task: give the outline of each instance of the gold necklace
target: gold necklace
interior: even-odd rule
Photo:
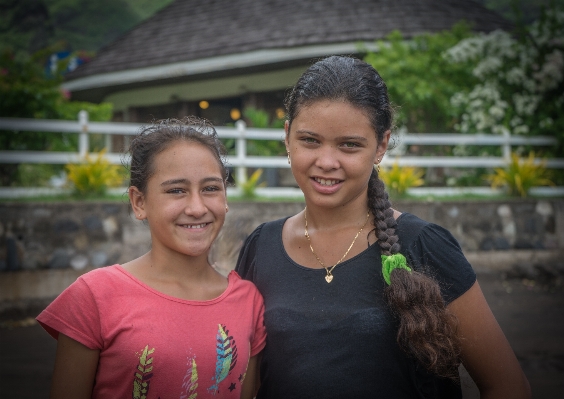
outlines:
[[[311,251],[319,263],[323,266],[326,271],[327,275],[326,274],[325,279],[329,284],[333,279],[332,271],[335,267],[343,261],[348,254],[355,242],[358,237],[366,225],[369,218],[369,211],[367,212],[367,216],[365,221],[362,227],[357,233],[354,238],[352,242],[345,253],[337,263],[330,267],[325,266],[325,265],[320,259],[315,252],[312,246],[310,237],[308,233],[307,214],[307,207],[304,208],[305,230],[305,236],[308,240]]]

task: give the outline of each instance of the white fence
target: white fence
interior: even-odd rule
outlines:
[[[481,168],[503,167],[509,159],[512,147],[524,145],[529,146],[552,146],[557,144],[556,138],[543,136],[529,137],[506,135],[472,134],[426,134],[409,133],[400,135],[398,147],[383,159],[382,167],[391,166],[395,161],[401,166],[432,167]],[[89,134],[104,134],[108,138],[112,135],[136,135],[143,124],[117,122],[89,122],[87,111],[80,111],[78,121],[49,120],[10,118],[0,118],[0,134],[16,134],[20,131],[79,133],[79,147],[77,152],[15,151],[0,151],[0,163],[41,163],[56,164],[79,163],[89,150]],[[246,181],[246,167],[259,168],[289,168],[286,156],[248,156],[247,151],[247,140],[272,140],[283,141],[284,131],[280,129],[266,129],[248,128],[243,121],[237,121],[235,127],[215,127],[221,139],[236,139],[236,155],[226,158],[229,165],[236,168],[236,181]],[[408,145],[462,145],[501,146],[503,155],[500,157],[488,156],[409,156],[402,153],[402,148]],[[106,155],[110,162],[119,164],[130,161],[124,154],[109,151]],[[547,168],[564,169],[564,158],[545,159]]]

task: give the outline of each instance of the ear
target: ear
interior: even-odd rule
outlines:
[[[290,130],[289,122],[290,121],[286,120],[284,125],[285,133],[285,138],[284,140],[287,153],[288,152],[290,151],[289,144],[289,132],[290,134],[289,128]]]
[[[128,190],[128,196],[135,216],[138,220],[142,220],[146,219],[145,205],[144,196],[142,192],[138,188],[134,186],[130,186]]]
[[[386,153],[391,135],[391,130],[387,130],[378,144],[376,155],[374,162],[374,164],[379,164]]]

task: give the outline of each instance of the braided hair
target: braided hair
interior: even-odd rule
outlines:
[[[404,269],[395,269],[390,276],[391,284],[384,289],[385,300],[398,321],[397,343],[406,353],[414,358],[429,371],[439,376],[458,379],[458,366],[460,362],[460,344],[456,331],[456,317],[447,311],[438,283],[428,275],[414,270],[410,272]],[[393,109],[389,100],[386,85],[376,70],[370,65],[356,58],[340,56],[331,56],[315,63],[307,69],[285,99],[289,126],[304,107],[321,100],[345,101],[363,110],[369,119],[380,143],[385,133],[393,127]],[[374,233],[383,255],[391,255],[399,252],[401,247],[396,232],[397,225],[384,183],[379,179],[377,171],[373,170],[368,183],[368,207],[374,218]]]

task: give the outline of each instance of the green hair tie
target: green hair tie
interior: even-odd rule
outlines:
[[[390,279],[390,275],[392,271],[398,268],[404,269],[411,272],[411,268],[407,266],[407,262],[405,256],[400,253],[398,253],[391,255],[381,255],[382,263],[382,271],[384,279],[389,286],[391,283]]]

